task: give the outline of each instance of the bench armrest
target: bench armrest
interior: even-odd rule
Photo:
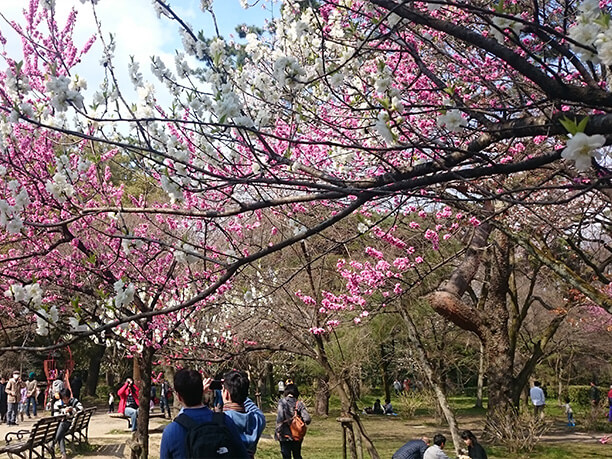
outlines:
[[[31,432],[28,430],[20,430],[16,432],[10,432],[6,433],[5,437],[5,441],[8,443],[14,440],[23,440],[24,436],[29,434]]]

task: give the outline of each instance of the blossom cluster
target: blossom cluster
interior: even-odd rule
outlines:
[[[576,23],[570,28],[569,37],[571,39],[570,46],[575,53],[579,55],[584,59],[596,63],[602,63],[607,66],[612,64],[612,29],[610,26],[610,14],[601,10],[599,0],[583,0],[579,8],[579,14],[576,19]]]
[[[0,227],[4,227],[9,234],[19,234],[23,227],[23,221],[22,214],[26,208],[31,202],[29,194],[26,188],[17,180],[10,180],[7,185],[9,195],[8,199],[0,199]],[[0,165],[0,178],[6,176],[6,168]]]

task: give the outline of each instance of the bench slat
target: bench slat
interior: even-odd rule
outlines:
[[[25,459],[26,456],[21,453],[29,452],[29,457],[35,456],[40,458],[44,458],[46,452],[53,458],[55,457],[54,446],[55,435],[60,423],[64,420],[64,416],[51,417],[41,418],[34,424],[29,432],[23,430],[16,432],[10,432],[5,435],[6,442],[6,446],[0,446],[0,453],[7,453],[10,455],[14,454]],[[27,439],[23,439],[27,436]]]

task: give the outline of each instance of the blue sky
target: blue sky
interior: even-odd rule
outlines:
[[[174,49],[183,50],[177,25],[165,18],[158,19],[150,0],[99,0],[96,7],[97,15],[100,19],[105,36],[112,32],[116,37],[115,67],[121,81],[129,81],[127,75],[127,64],[132,55],[141,65],[141,70],[147,79],[155,81],[149,74],[150,56],[155,55],[160,56],[169,68],[174,69]],[[269,6],[269,1],[248,0],[253,6],[245,10],[240,5],[240,0],[213,0],[213,7],[221,33],[227,41],[232,33],[237,41],[238,38],[234,31],[235,26],[242,23],[264,26],[265,20],[272,17],[271,11],[261,7],[265,4]],[[89,3],[83,5],[80,0],[56,0],[56,7],[61,25],[72,6],[78,10],[78,19],[75,34],[77,43],[84,43],[95,32],[92,12]],[[206,36],[215,36],[210,15],[201,11],[200,0],[168,0],[173,8],[187,22],[193,25],[196,30],[204,30]],[[98,42],[77,69],[77,73],[88,81],[90,92],[101,80],[99,61],[101,54],[101,46]],[[29,0],[2,0],[1,13],[9,19],[22,19],[21,11],[28,6]],[[20,51],[20,40],[13,35],[5,22],[1,20],[0,29],[9,39],[8,50],[12,56]],[[278,0],[276,0],[275,14],[278,18]]]
[[[274,11],[269,10],[269,6],[265,9],[259,4],[252,7],[247,10],[241,8],[239,0],[217,0],[213,2],[215,14],[218,22],[221,34],[227,37],[228,33],[233,33],[236,24],[244,23],[262,26],[266,19],[277,18],[279,14],[278,9],[278,5],[276,5]]]

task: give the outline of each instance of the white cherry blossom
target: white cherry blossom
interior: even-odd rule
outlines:
[[[587,171],[591,166],[591,159],[594,157],[600,158],[601,152],[596,151],[604,145],[606,140],[604,136],[599,134],[590,136],[582,132],[578,132],[569,139],[561,155],[566,160],[574,161],[576,169],[580,171]]]

